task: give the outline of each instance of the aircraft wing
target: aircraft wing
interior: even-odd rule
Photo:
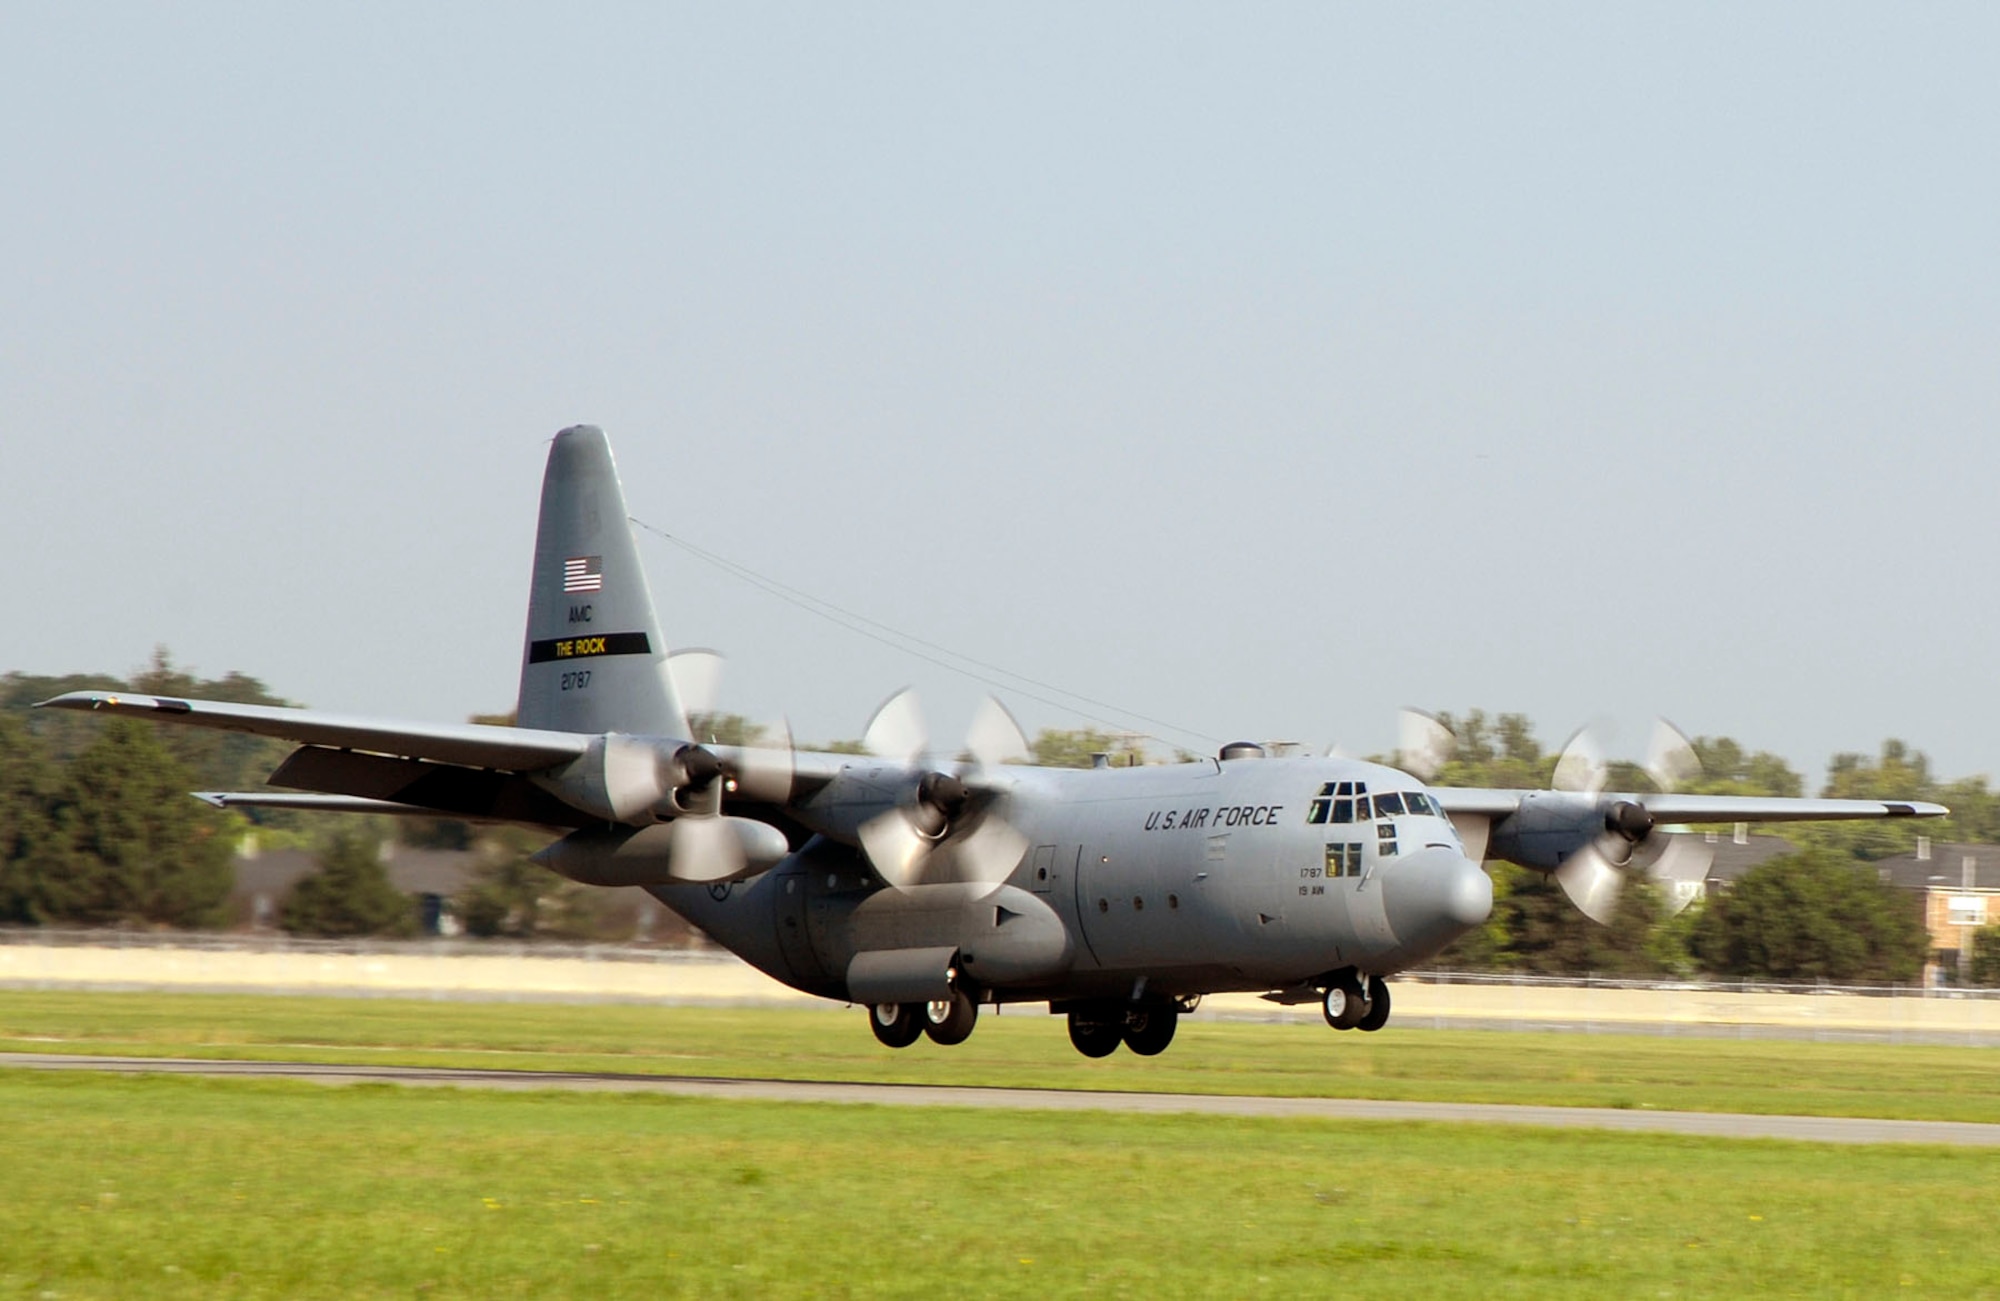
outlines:
[[[260,792],[204,792],[192,792],[194,797],[217,809],[250,808],[276,808],[325,812],[427,816],[441,816],[439,810],[392,801],[342,795],[302,793]]]
[[[1806,798],[1680,794],[1604,794],[1594,797],[1602,801],[1630,800],[1643,805],[1661,824],[1850,820],[1945,816],[1949,809],[1939,804],[1919,801]],[[1469,788],[1430,787],[1429,792],[1448,813],[1500,818],[1517,811],[1524,796],[1548,794],[1544,791]]]
[[[123,692],[81,691],[54,697],[38,707],[142,718],[285,739],[306,744],[508,772],[533,772],[569,762],[583,754],[590,737],[577,734],[478,724],[436,724],[381,720],[303,709],[169,698]]]

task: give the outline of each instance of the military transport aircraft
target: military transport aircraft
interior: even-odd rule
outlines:
[[[568,879],[596,886],[639,886],[765,973],[806,993],[865,1006],[874,1035],[887,1046],[965,1041],[983,1004],[1046,1003],[1083,1054],[1160,1053],[1202,994],[1253,990],[1281,1002],[1319,1002],[1334,1029],[1380,1030],[1390,1015],[1388,976],[1423,962],[1488,917],[1492,886],[1480,863],[1489,855],[1554,874],[1583,913],[1603,921],[1628,873],[1699,882],[1709,860],[1699,838],[1668,834],[1671,824],[1940,816],[1944,807],[1910,802],[1705,796],[1669,793],[1688,750],[1670,738],[1651,767],[1661,793],[1610,793],[1588,747],[1565,753],[1555,790],[1439,789],[1422,781],[1443,739],[1417,719],[1400,768],[1338,757],[1278,757],[1242,742],[1198,762],[1071,771],[1028,766],[1022,732],[996,701],[981,709],[958,760],[933,758],[911,697],[892,697],[867,729],[867,756],[700,743],[692,735],[643,575],[608,442],[596,427],[574,426],[555,435],[544,477],[515,727],[410,723],[305,710],[105,692],[70,692],[48,706],[258,734],[300,743],[268,780],[284,792],[203,794],[218,807],[275,807],[432,816],[528,824],[560,835],[537,858]]]

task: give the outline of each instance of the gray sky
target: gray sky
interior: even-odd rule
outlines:
[[[310,705],[443,720],[512,703],[544,440],[581,420],[612,435],[634,514],[770,576],[919,636],[1209,736],[1292,737],[1386,750],[1397,705],[1527,711],[1552,744],[1574,723],[1608,717],[1633,754],[1653,713],[1781,753],[1812,776],[1832,753],[1902,734],[1949,775],[1996,771],[1994,558],[2000,555],[2000,11],[1988,5],[916,7],[9,5],[0,19],[0,548],[0,669],[133,671],[158,641],[205,675],[240,667]],[[948,741],[985,688],[817,620],[652,539],[641,538],[668,639],[729,653],[726,707],[791,718],[802,738],[857,735],[880,698],[914,681]],[[1080,717],[1006,693],[1029,729]]]

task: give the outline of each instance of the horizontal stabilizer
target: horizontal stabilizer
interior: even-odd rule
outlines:
[[[321,794],[262,792],[194,792],[192,796],[217,809],[285,809],[321,812],[373,814],[403,816],[442,816],[438,810],[361,797]]]

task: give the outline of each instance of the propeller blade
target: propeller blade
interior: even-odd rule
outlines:
[[[1431,781],[1456,749],[1456,737],[1436,716],[1411,708],[1403,708],[1398,715],[1398,730],[1399,734],[1398,763],[1403,770],[1426,782]]]
[[[863,740],[864,747],[873,755],[914,764],[928,749],[928,737],[915,691],[907,688],[891,696],[878,708],[867,727]]]
[[[1644,768],[1660,791],[1670,792],[1700,776],[1701,764],[1693,745],[1683,733],[1663,717],[1655,720]]]
[[[698,883],[732,880],[742,875],[747,865],[747,856],[736,830],[722,817],[689,815],[674,819],[669,828],[671,874],[674,879]]]
[[[1607,775],[1607,765],[1603,743],[1595,727],[1587,726],[1577,730],[1566,743],[1559,755],[1551,783],[1554,790],[1595,795],[1604,788]]]
[[[1666,845],[1659,855],[1647,867],[1648,875],[1663,886],[1666,905],[1670,915],[1679,913],[1701,892],[1697,889],[1676,888],[1705,881],[1714,857],[1714,851],[1703,839],[1690,835],[1663,835]]]
[[[670,682],[692,727],[698,727],[697,719],[713,716],[717,713],[724,659],[717,651],[700,648],[689,648],[672,653],[667,657],[666,664]],[[707,737],[693,737],[701,741]]]
[[[952,844],[953,859],[960,879],[996,885],[1005,881],[1019,865],[1029,845],[1028,838],[1002,818],[989,814],[981,819],[973,830]]]
[[[903,888],[916,883],[933,843],[915,827],[904,809],[893,808],[861,825],[858,832],[864,852],[873,867],[890,886]]]
[[[740,748],[734,762],[736,789],[744,798],[774,803],[786,803],[790,798],[794,788],[795,760],[793,737],[787,720],[780,718],[776,722],[756,728],[756,744]]]
[[[1614,914],[1623,879],[1619,869],[1610,862],[1593,842],[1569,857],[1554,872],[1555,879],[1575,906],[1593,921],[1608,926]]]
[[[1011,762],[1027,762],[1032,754],[1030,745],[1018,723],[999,699],[989,695],[982,701],[973,718],[966,739],[966,748],[981,768],[995,767]]]

